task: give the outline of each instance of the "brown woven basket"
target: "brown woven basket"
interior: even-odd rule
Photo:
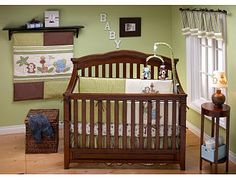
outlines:
[[[26,142],[25,153],[55,153],[58,151],[59,133],[58,134],[59,128],[59,109],[31,109],[28,114],[25,120],[26,130]],[[36,142],[33,137],[28,123],[28,119],[29,115],[33,115],[38,114],[41,113],[47,117],[49,121],[52,126],[54,134],[53,138],[50,139],[45,136],[42,136],[42,138],[41,143],[36,143]]]

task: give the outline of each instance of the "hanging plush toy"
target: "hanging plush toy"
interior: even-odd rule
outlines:
[[[159,71],[159,75],[158,79],[161,80],[166,80],[168,77],[167,68],[166,70],[165,65],[161,65]]]
[[[143,71],[143,75],[144,79],[148,79],[150,75],[150,69],[148,67],[144,67]]]

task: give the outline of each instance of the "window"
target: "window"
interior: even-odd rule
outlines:
[[[222,40],[210,39],[205,37],[199,38],[196,36],[186,36],[187,68],[187,81],[188,101],[188,105],[193,109],[200,112],[201,104],[208,101],[211,101],[211,97],[215,90],[212,86],[211,88],[212,79],[211,75],[214,70],[226,71],[225,54],[225,44]],[[221,91],[227,96],[225,88]],[[221,124],[224,128],[224,122],[222,119]]]

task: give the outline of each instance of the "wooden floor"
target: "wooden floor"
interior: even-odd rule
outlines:
[[[203,161],[203,169],[201,172],[199,169],[199,138],[195,135],[189,131],[187,131],[187,140],[186,163],[186,171],[181,171],[178,165],[172,165],[160,164],[156,165],[146,164],[116,164],[108,165],[103,163],[95,164],[74,164],[73,167],[67,170],[64,170],[63,165],[63,136],[61,131],[60,136],[59,148],[58,153],[46,154],[25,154],[25,134],[1,135],[0,138],[0,173],[3,174],[47,174],[83,174],[87,173],[92,174],[155,174],[202,174],[215,173],[213,164],[212,168],[209,163]],[[236,165],[230,162],[229,167],[229,173],[232,174],[236,173]],[[225,163],[218,165],[218,173],[225,173]]]

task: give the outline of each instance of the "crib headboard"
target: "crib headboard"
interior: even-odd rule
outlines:
[[[103,77],[116,78],[138,78],[138,79],[142,78],[142,70],[145,65],[149,66],[151,71],[151,79],[158,79],[158,72],[159,68],[162,63],[159,59],[155,58],[150,59],[146,65],[146,58],[151,55],[145,53],[132,50],[120,50],[118,51],[114,51],[103,54],[97,54],[89,55],[78,58],[72,58],[73,66],[74,64],[72,75],[66,93],[72,93],[79,76],[94,77],[100,77],[105,78]],[[171,76],[173,76],[171,72],[172,68],[171,67],[171,59],[167,57],[161,56],[164,60],[165,66]],[[184,93],[180,83],[179,82],[178,73],[176,72],[177,81],[179,85],[178,90],[179,93]],[[174,58],[175,66],[179,60]]]

